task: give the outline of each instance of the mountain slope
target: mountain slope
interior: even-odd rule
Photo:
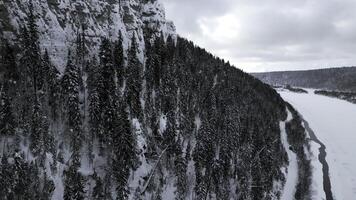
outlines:
[[[298,87],[302,87],[323,89],[345,91],[356,91],[356,67],[345,67],[343,68],[335,68],[315,70],[299,71],[272,72],[262,73],[253,73],[252,75],[269,84],[274,85],[289,85]]]
[[[0,98],[1,178],[0,196],[6,199],[211,199],[279,199],[287,176],[288,156],[281,140],[280,122],[287,118],[286,104],[272,88],[175,34],[171,23],[164,20],[164,13],[158,1],[93,1],[35,1],[23,4],[7,1],[0,5],[9,15],[1,17],[1,33]],[[297,114],[293,113],[293,117],[286,124],[287,141],[297,156],[298,178],[294,186],[296,199],[307,199],[309,195],[308,145],[303,128]],[[83,15],[75,12],[78,6],[84,11],[92,5],[94,9]],[[93,38],[90,33],[98,34],[101,38]],[[77,24],[75,19],[82,16],[81,23]],[[89,27],[82,29],[83,23]]]

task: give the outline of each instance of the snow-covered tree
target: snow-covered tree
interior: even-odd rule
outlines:
[[[66,125],[66,131],[65,129],[66,136],[68,136],[71,142],[71,147],[73,151],[78,151],[82,144],[83,137],[81,127],[82,122],[79,104],[80,104],[79,99],[79,69],[72,61],[70,53],[69,53],[67,65],[63,76],[61,85],[63,98],[62,99],[64,102],[65,108],[64,113]]]
[[[117,199],[127,199],[129,194],[128,185],[128,179],[130,174],[130,170],[133,168],[136,157],[136,140],[132,131],[128,117],[127,113],[123,106],[121,106],[119,122],[118,120],[116,124],[117,128],[115,133],[113,136],[113,150],[112,159],[113,175],[117,186],[116,189],[118,197]]]
[[[69,168],[65,171],[64,186],[64,200],[82,200],[85,198],[84,181],[84,177],[78,171],[79,165],[80,167],[80,162],[79,153],[75,152],[72,155],[71,162]]]
[[[8,93],[8,85],[6,84],[4,84],[0,89],[0,135],[7,136],[14,135],[15,133],[16,123],[12,107],[11,102],[11,100]]]
[[[142,73],[143,69],[142,64],[139,60],[138,58],[137,51],[138,47],[137,46],[136,38],[137,37],[133,36],[131,42],[131,47],[128,53],[127,77],[127,98],[126,98],[128,105],[129,105],[132,116],[140,118],[141,116],[141,105],[140,96],[142,85]]]
[[[118,40],[116,41],[114,45],[113,56],[113,63],[116,70],[117,78],[117,82],[118,88],[121,88],[123,86],[123,82],[125,77],[125,58],[123,46],[123,39],[121,31],[120,30]]]

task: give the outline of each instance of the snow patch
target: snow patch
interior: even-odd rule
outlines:
[[[160,132],[161,134],[164,133],[165,129],[166,131],[167,125],[167,117],[165,115],[161,115],[160,120],[160,124],[159,122],[160,126]]]
[[[200,128],[202,124],[200,117],[201,116],[196,115],[195,117],[195,121],[194,122],[196,126],[196,127],[197,132]]]

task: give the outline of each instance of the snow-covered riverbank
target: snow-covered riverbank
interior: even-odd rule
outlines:
[[[292,115],[288,109],[288,116],[286,121],[282,122],[280,122],[281,136],[281,140],[284,147],[287,153],[288,157],[289,163],[288,167],[283,170],[285,170],[284,172],[286,176],[286,182],[284,186],[284,189],[282,193],[281,200],[288,200],[293,198],[295,194],[296,188],[296,186],[298,182],[298,166],[297,155],[290,149],[290,145],[288,142],[286,128],[286,123],[290,121],[292,119]]]
[[[319,140],[325,144],[327,155],[326,159],[329,165],[330,170],[329,170],[333,195],[338,200],[353,200],[356,196],[356,134],[356,105],[341,100],[313,94],[313,90],[308,90],[310,94],[303,94],[284,91],[278,91],[285,100],[293,105],[309,124],[310,128],[314,131]],[[319,190],[323,188],[320,182],[323,179],[319,177],[322,173],[316,171],[320,170],[320,163],[317,163],[317,157],[318,153],[317,148],[312,148],[316,157],[313,161],[315,167],[313,180],[315,184],[312,189],[316,190],[315,199],[318,197],[325,197],[324,191]]]

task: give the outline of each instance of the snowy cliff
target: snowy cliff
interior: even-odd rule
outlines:
[[[78,34],[84,34],[86,38],[86,46],[91,54],[96,54],[102,38],[109,38],[113,41],[118,39],[119,32],[122,32],[124,48],[127,49],[131,38],[134,34],[138,39],[140,59],[143,59],[144,47],[144,29],[148,28],[156,35],[163,33],[166,38],[169,35],[176,37],[175,28],[173,22],[166,20],[163,5],[157,0],[82,0],[75,1],[66,0],[33,0],[33,11],[37,18],[37,24],[39,28],[40,43],[42,50],[46,49],[49,53],[52,61],[62,73],[67,60],[68,47],[75,43]],[[29,0],[16,1],[10,0],[5,0],[0,2],[0,32],[7,37],[15,39],[19,33],[21,28],[28,19],[29,7]]]

